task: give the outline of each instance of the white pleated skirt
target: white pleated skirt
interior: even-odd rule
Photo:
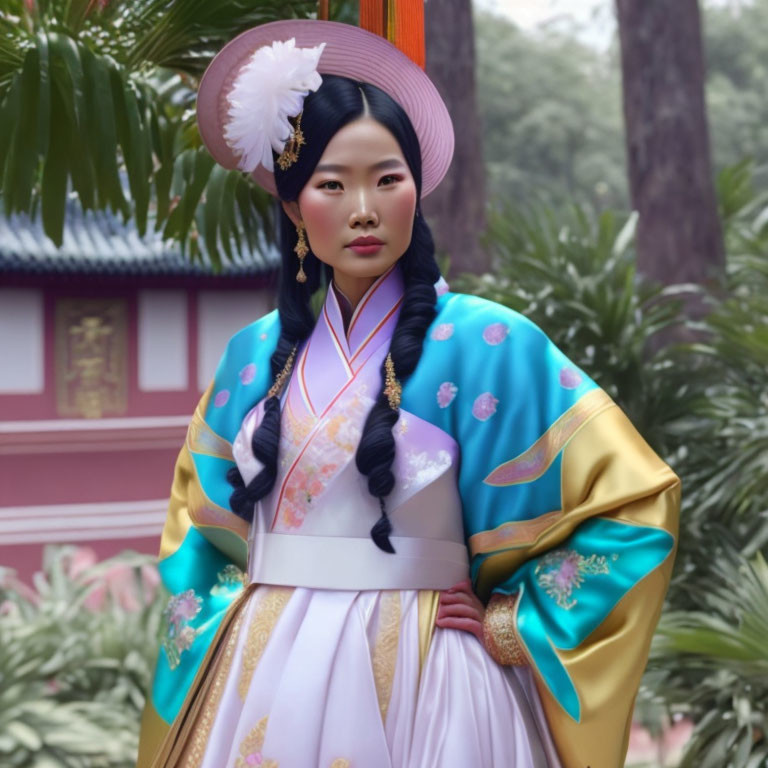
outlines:
[[[559,768],[559,763],[529,669],[497,666],[472,633],[436,628],[428,649],[420,645],[418,591],[337,591],[261,586],[253,590],[213,672],[218,676],[192,737],[198,747],[186,751],[182,764],[196,768],[398,768]]]

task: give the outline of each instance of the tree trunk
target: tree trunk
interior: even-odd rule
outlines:
[[[426,70],[445,102],[453,120],[456,143],[452,164],[444,180],[425,200],[424,211],[430,222],[438,251],[450,255],[452,275],[462,272],[482,273],[489,270],[490,258],[479,248],[478,237],[485,227],[485,177],[481,133],[476,102],[474,30],[470,0],[426,0],[425,5]]]
[[[665,284],[692,282],[702,284],[717,281],[724,268],[724,246],[713,181],[704,91],[704,62],[700,12],[697,0],[616,0],[620,36],[623,79],[623,97],[630,190],[633,207],[639,214],[637,235],[638,269],[643,275]],[[688,303],[691,314],[699,316],[701,309]]]

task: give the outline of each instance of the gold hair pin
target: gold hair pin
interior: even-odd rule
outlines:
[[[401,400],[402,388],[400,382],[396,379],[394,364],[392,358],[391,353],[388,353],[385,362],[385,387],[383,392],[388,399],[390,407],[394,410],[398,410]]]
[[[274,382],[268,393],[268,397],[273,397],[279,395],[286,381],[290,376],[294,361],[297,349],[297,345],[294,345],[286,362]]]
[[[300,147],[306,143],[301,128],[301,119],[303,111],[297,117],[292,137],[288,141],[283,151],[276,161],[283,172],[291,165],[298,160],[298,152]]]

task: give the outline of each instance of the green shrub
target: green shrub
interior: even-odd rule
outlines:
[[[43,572],[36,576],[34,590],[19,582],[10,570],[0,568],[0,764],[5,768],[55,768],[126,768],[135,764],[139,721],[157,653],[163,601],[155,599],[157,580],[152,558],[130,553],[84,568],[78,568],[76,548],[47,548]]]

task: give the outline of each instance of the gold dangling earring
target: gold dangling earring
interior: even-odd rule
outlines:
[[[299,261],[299,270],[296,275],[297,282],[301,283],[305,283],[307,278],[303,268],[304,259],[309,251],[309,250],[305,236],[305,228],[303,222],[300,222],[297,226],[297,232],[298,240],[294,250],[298,257]]]

